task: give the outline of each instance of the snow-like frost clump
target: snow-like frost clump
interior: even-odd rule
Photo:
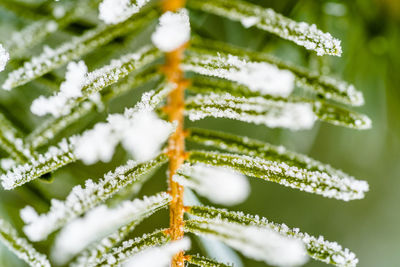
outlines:
[[[199,164],[192,165],[186,164],[182,165],[178,173],[182,173],[185,175],[175,175],[174,180],[184,186],[191,188],[201,195],[218,204],[227,205],[236,205],[246,200],[250,192],[250,186],[246,177],[229,169],[221,167],[214,167],[199,163]]]
[[[82,89],[85,83],[87,76],[87,67],[83,61],[77,62],[70,62],[67,67],[66,77],[65,81],[61,84],[59,92],[47,98],[42,96],[34,100],[31,106],[31,112],[39,116],[43,116],[47,114],[50,114],[55,117],[59,117],[65,115],[69,113],[71,108],[68,104],[68,101],[75,99],[82,96]]]
[[[170,52],[180,47],[190,39],[190,25],[188,13],[187,9],[181,9],[177,12],[173,12],[169,11],[165,13],[161,16],[159,20],[159,24],[156,29],[152,36],[152,41],[156,47],[165,52]]]
[[[116,24],[120,22],[124,21],[134,14],[139,12],[139,11],[144,5],[151,0],[138,0],[134,1],[128,0],[105,0],[99,4],[99,18],[107,24]]]
[[[92,164],[100,160],[104,162],[110,161],[114,153],[116,145],[120,142],[125,149],[131,153],[136,160],[140,162],[148,160],[156,156],[160,151],[162,145],[166,140],[175,128],[173,124],[159,118],[154,112],[144,111],[137,112],[129,115],[129,110],[127,110],[124,115],[120,114],[113,114],[108,116],[108,123],[98,123],[94,128],[83,133],[83,135],[76,140],[75,151],[75,155],[79,158],[86,164]]]

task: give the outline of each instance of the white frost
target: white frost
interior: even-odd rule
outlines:
[[[247,226],[215,219],[214,221],[200,222],[201,227],[217,234],[205,234],[208,236],[216,238],[222,241],[233,248],[238,250],[245,255],[256,260],[263,261],[269,265],[280,266],[299,266],[304,264],[308,259],[305,247],[301,240],[287,237],[277,233],[267,228],[255,226]]]
[[[81,90],[86,80],[87,76],[87,67],[83,61],[78,62],[70,62],[67,67],[66,77],[65,81],[61,84],[59,92],[54,95],[47,98],[42,96],[34,100],[31,106],[31,112],[39,116],[43,116],[47,114],[51,114],[52,116],[57,117],[68,114],[71,107],[67,104],[70,99],[74,99],[83,95]]]
[[[101,205],[90,211],[83,217],[76,219],[65,226],[61,231],[57,237],[51,254],[53,261],[60,265],[67,263],[70,259],[92,243],[112,233],[117,229],[135,220],[140,220],[148,211],[156,206],[161,206],[168,202],[164,200],[170,200],[170,196],[166,193],[162,193],[151,197],[146,197],[142,200],[138,199],[131,201],[125,201],[115,208],[109,208],[105,205]],[[26,218],[26,212],[20,214]]]
[[[186,164],[182,165],[178,171],[178,174],[174,176],[174,180],[182,185],[193,189],[198,193],[203,196],[218,204],[227,205],[235,205],[244,201],[248,196],[250,192],[250,186],[246,177],[229,169],[221,167],[214,167],[199,163],[194,165]]]
[[[9,58],[9,54],[3,47],[1,43],[0,46],[0,72],[4,70],[7,63],[10,57]]]
[[[161,16],[159,20],[159,24],[156,29],[152,36],[152,41],[154,45],[162,51],[166,52],[170,52],[180,47],[190,39],[190,25],[188,13],[187,9],[181,9],[177,12],[173,12],[169,11],[165,13]]]
[[[104,0],[99,6],[99,18],[103,21],[108,24],[116,24],[123,21],[127,19],[134,14],[139,12],[139,11],[146,3],[151,0]]]
[[[186,237],[180,240],[171,242],[163,246],[151,248],[149,248],[135,255],[121,266],[126,267],[136,267],[140,266],[153,267],[169,267],[173,256],[180,251],[185,250],[189,250],[191,243],[189,238]]]
[[[191,57],[188,62],[183,63],[183,68],[188,71],[196,72],[205,75],[222,78],[237,82],[248,87],[251,91],[258,92],[264,95],[270,95],[287,97],[293,90],[295,82],[295,77],[291,71],[280,69],[274,65],[264,62],[254,62],[246,60],[230,54],[226,55],[219,54],[218,56],[208,55],[203,55],[199,57]]]

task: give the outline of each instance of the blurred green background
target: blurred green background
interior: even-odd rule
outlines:
[[[365,199],[348,202],[324,198],[251,178],[252,193],[247,202],[231,208],[253,214],[258,214],[276,222],[282,222],[314,235],[323,235],[327,240],[336,241],[355,252],[359,258],[361,267],[400,267],[400,215],[399,211],[400,191],[400,87],[400,0],[365,0],[343,1],[301,0],[260,1],[252,0],[257,4],[272,8],[296,20],[317,24],[319,28],[342,40],[343,54],[341,58],[326,56],[319,58],[299,47],[256,29],[244,29],[241,24],[214,16],[192,12],[192,23],[194,28],[200,28],[200,34],[206,37],[222,40],[241,46],[272,53],[282,58],[343,79],[352,83],[364,93],[366,105],[356,109],[372,118],[373,126],[371,130],[359,131],[318,123],[312,130],[295,132],[250,125],[243,123],[224,120],[208,119],[195,123],[187,124],[227,131],[256,138],[275,144],[280,144],[341,169],[354,176],[369,181],[370,190]],[[76,163],[55,173],[55,182],[51,184],[35,183],[47,197],[64,198],[74,184],[82,183],[86,178],[101,177],[104,172],[124,161],[127,157],[123,151],[118,151],[113,163],[88,166]],[[48,91],[28,84],[10,93],[0,92],[0,108],[26,132],[31,131],[41,120],[29,114],[29,103],[40,94]],[[18,227],[23,225],[18,216],[18,210],[30,203],[43,212],[47,209],[21,189],[14,192],[0,191],[0,213]],[[144,188],[142,194],[151,194],[166,187],[163,168]],[[106,111],[120,112],[124,106],[133,106],[131,99],[136,98],[144,89],[130,93],[131,98],[125,96],[112,102]],[[105,117],[105,112],[86,117],[84,123],[75,124],[68,131],[75,132]],[[3,249],[0,252],[0,266],[17,266],[22,263]],[[5,26],[13,17],[0,12],[0,40],[7,40],[6,32],[10,29]],[[86,58],[95,62],[94,58],[107,57],[111,54],[108,49],[96,51]],[[166,212],[152,218],[161,224],[165,223]],[[266,266],[261,263],[244,259],[246,266]],[[150,219],[139,232],[154,228]],[[305,266],[324,266],[325,264],[311,260]],[[48,243],[38,243],[38,248],[43,251],[48,250]],[[120,47],[121,51],[127,48],[116,41],[110,49]],[[15,22],[13,28],[22,27]],[[130,43],[129,47],[136,46]]]

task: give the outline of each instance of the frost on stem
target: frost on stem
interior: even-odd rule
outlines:
[[[190,248],[191,243],[189,238],[187,237],[177,241],[173,241],[165,245],[157,247],[148,248],[128,259],[122,266],[125,267],[135,267],[139,266],[154,267],[169,267],[173,256],[180,251],[191,249]]]
[[[73,149],[73,140],[64,139],[55,146],[51,146],[46,153],[37,155],[36,157],[30,158],[30,162],[24,164],[13,166],[6,174],[2,174],[0,178],[3,188],[7,190],[13,189],[37,178],[45,174],[55,170],[63,166],[76,160],[76,156],[72,153]]]
[[[159,19],[159,23],[155,31],[152,36],[152,41],[154,45],[162,51],[166,52],[170,52],[178,48],[187,42],[190,38],[190,25],[188,13],[187,9],[181,9],[176,12],[167,11]]]
[[[216,219],[207,221],[195,220],[190,220],[185,222],[185,230],[196,234],[218,239],[222,241],[233,248],[238,250],[248,257],[276,266],[299,266],[305,263],[308,259],[304,245],[300,240],[288,237],[280,234],[270,229],[253,225],[244,225],[227,221],[225,220]]]
[[[285,17],[271,9],[262,7],[243,1],[237,0],[233,1],[229,0],[189,0],[188,3],[189,8],[199,9],[203,11],[222,16],[241,22],[247,28],[253,26],[274,34],[280,37],[291,41],[310,50],[316,51],[319,56],[326,54],[340,56],[342,51],[340,43],[340,40],[332,37],[330,33],[325,33],[318,29],[314,24],[310,25],[304,22],[297,22]]]
[[[244,155],[232,154],[216,152],[190,151],[189,163],[202,163],[212,166],[229,168],[245,175],[259,178],[303,191],[318,194],[330,198],[340,199],[346,201],[363,198],[365,194],[369,189],[369,185],[366,181],[356,180],[351,177],[342,177],[336,174],[331,174],[318,171],[312,171],[294,166],[290,166],[283,162],[277,162],[256,157],[252,157]]]
[[[64,226],[65,224],[74,219],[108,199],[120,190],[130,184],[140,181],[142,176],[159,166],[167,160],[166,156],[161,155],[153,160],[138,164],[133,161],[129,161],[126,165],[118,167],[114,172],[110,172],[104,175],[104,178],[100,179],[97,183],[90,179],[86,180],[83,189],[81,185],[75,186],[64,201],[52,199],[49,213],[39,215],[32,207],[23,209],[22,218],[26,224],[23,229],[26,235],[33,241],[39,241],[44,239],[51,233]]]
[[[41,96],[38,99],[34,100],[31,106],[31,112],[39,116],[43,116],[50,113],[53,117],[58,117],[70,113],[71,107],[67,104],[69,100],[75,99],[82,96],[82,89],[85,83],[88,71],[87,67],[83,61],[76,62],[70,62],[67,67],[65,81],[61,84],[59,92],[48,98]]]
[[[162,230],[157,230],[150,234],[145,234],[141,237],[136,238],[127,240],[122,242],[119,246],[115,247],[108,253],[103,254],[96,260],[94,264],[88,266],[119,266],[129,259],[133,256],[137,255],[142,251],[167,244],[170,240],[170,236],[165,233],[165,229],[160,229]]]
[[[116,231],[117,229],[133,222],[138,223],[150,214],[163,207],[167,206],[172,197],[166,193],[162,193],[149,197],[144,197],[143,200],[137,199],[130,201],[124,201],[114,208],[109,208],[105,205],[101,205],[91,210],[82,217],[76,219],[65,226],[61,231],[57,237],[51,254],[53,261],[60,265],[67,263],[70,259],[91,244]]]
[[[123,21],[127,19],[134,14],[139,12],[142,7],[151,0],[103,0],[99,5],[99,18],[107,24],[115,24]]]
[[[23,138],[23,134],[14,126],[12,122],[5,117],[1,112],[0,115],[0,147],[8,153],[9,153],[11,157],[15,160],[19,162],[24,162],[28,159],[31,158],[33,153]]]
[[[20,258],[33,267],[51,267],[50,263],[46,257],[46,256],[36,251],[32,245],[24,238],[19,237],[17,231],[7,222],[0,218],[0,241]]]
[[[150,12],[143,16],[133,17],[132,19],[122,23],[110,26],[101,25],[93,29],[87,31],[80,36],[74,37],[59,46],[55,48],[51,48],[46,45],[43,48],[43,52],[36,56],[32,57],[21,66],[9,73],[7,78],[2,87],[6,90],[9,90],[13,88],[27,83],[63,65],[72,60],[76,60],[85,54],[109,42],[118,36],[120,36],[129,31],[134,30],[142,26],[151,19],[155,17],[156,12]]]
[[[237,56],[228,54],[222,54],[218,53],[217,55],[207,54],[199,54],[195,53],[193,56],[189,53],[182,65],[183,69],[187,71],[192,71],[204,75],[217,77],[227,79],[244,85],[254,92],[258,92],[263,95],[270,95],[287,97],[292,92],[294,87],[295,77],[290,71],[281,69],[276,66],[266,62],[253,62]]]
[[[225,205],[235,205],[245,201],[250,193],[250,186],[247,178],[243,175],[236,173],[229,169],[218,167],[211,167],[201,163],[192,165],[186,163],[181,166],[174,177],[175,181],[184,186],[195,190],[199,194],[209,199],[215,203]]]
[[[2,45],[1,43],[0,45],[0,72],[4,70],[7,63],[10,57],[9,58],[9,53],[6,51]]]
[[[250,123],[263,124],[271,128],[282,127],[294,130],[307,129],[312,127],[316,119],[311,103],[297,102],[290,102],[286,100],[271,100],[260,97],[236,97],[227,93],[223,94],[216,94],[212,93],[207,95],[203,95],[199,94],[195,96],[188,98],[186,102],[186,114],[189,115],[189,119],[193,121],[199,120],[207,117],[224,118],[233,119]]]
[[[223,132],[197,128],[190,128],[187,140],[203,145],[217,148],[226,151],[261,158],[272,161],[285,163],[289,166],[293,166],[311,171],[318,171],[326,174],[349,179],[351,180],[355,180],[355,178],[338,169],[336,169],[329,165],[318,161],[305,155],[294,152],[289,150],[283,146],[277,146],[257,140],[242,136],[235,135]]]

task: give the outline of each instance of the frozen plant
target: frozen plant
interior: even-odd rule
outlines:
[[[36,94],[38,88],[47,89],[46,96],[40,95],[24,107],[32,113],[34,129],[27,135],[18,129],[10,112],[0,113],[0,147],[8,156],[0,160],[2,172],[0,178],[2,187],[21,195],[26,207],[19,211],[24,225],[21,230],[29,240],[21,236],[11,224],[0,218],[0,241],[30,266],[166,266],[181,267],[187,264],[208,267],[243,266],[237,253],[273,266],[300,266],[312,259],[339,266],[356,266],[358,260],[354,253],[340,245],[259,216],[203,205],[196,194],[218,204],[230,206],[243,202],[250,194],[249,176],[309,193],[345,201],[362,199],[369,188],[367,183],[319,161],[275,145],[220,131],[184,127],[185,116],[193,122],[209,117],[222,118],[263,125],[270,128],[309,129],[318,121],[360,130],[371,128],[370,118],[340,105],[358,106],[364,103],[362,93],[346,82],[299,67],[263,52],[252,51],[220,41],[204,38],[201,25],[196,25],[194,13],[209,13],[240,22],[244,28],[255,27],[303,47],[318,56],[327,55],[341,56],[342,48],[338,39],[305,22],[297,22],[274,11],[242,0],[115,0],[49,1],[45,5],[17,2],[1,5],[22,19],[35,20],[0,46],[0,72],[8,65],[1,88],[8,91],[21,86],[18,91],[30,90],[29,94]],[[88,165],[97,164],[93,170],[105,163],[117,166],[97,179],[80,180],[61,201],[46,183],[68,178],[55,171],[79,168],[79,162]],[[168,189],[147,197],[134,197],[146,181],[163,164],[169,165],[167,173]],[[139,223],[163,208],[170,210],[169,226],[135,237],[133,231]],[[128,102],[123,113],[107,113],[120,95]],[[136,104],[127,97],[133,89],[151,87]],[[201,243],[207,255],[201,256],[190,250],[191,238]],[[122,149],[126,150],[129,159],[121,165],[121,155],[113,155]],[[64,41],[51,48],[46,41],[59,38]],[[91,28],[77,34],[75,27],[83,26]],[[27,195],[40,199],[42,205],[27,199]],[[43,242],[39,250],[30,242]],[[41,49],[33,49],[37,44]]]

